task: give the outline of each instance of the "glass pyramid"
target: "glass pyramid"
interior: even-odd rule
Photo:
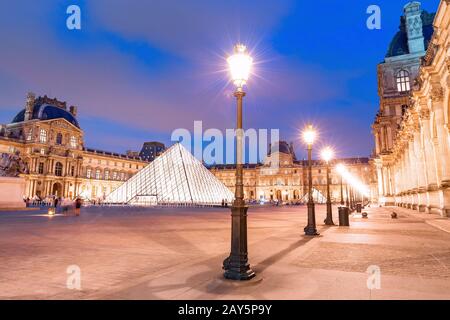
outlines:
[[[181,144],[177,143],[168,149],[161,155],[148,165],[107,196],[106,202],[118,204],[145,205],[168,205],[173,204],[208,205],[220,205],[224,199],[230,205],[234,197],[233,193],[221,182],[197,159],[185,148]]]
[[[326,203],[326,197],[318,190],[314,188],[312,188],[312,194],[314,202],[317,203],[323,204]],[[306,203],[308,202],[309,194],[308,192],[302,197],[301,202]]]

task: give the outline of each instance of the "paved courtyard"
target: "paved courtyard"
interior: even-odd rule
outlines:
[[[50,218],[40,211],[0,212],[0,299],[265,299],[450,299],[450,221],[437,216],[414,213],[405,209],[391,208],[368,208],[369,219],[351,216],[351,227],[325,227],[323,223],[325,207],[317,206],[318,226],[321,236],[312,238],[304,236],[302,230],[306,222],[306,207],[252,207],[249,211],[249,244],[250,262],[258,276],[247,282],[233,282],[222,278],[221,262],[229,254],[230,222],[229,210],[219,209],[167,208],[117,208],[99,207],[83,208],[81,216],[57,216]],[[81,271],[81,290],[67,288],[67,267],[77,265]],[[381,288],[369,290],[367,286],[368,275],[367,268],[372,265],[379,266],[381,273]],[[398,211],[398,219],[394,220],[389,217],[392,210]],[[334,219],[337,224],[337,211],[335,207]]]

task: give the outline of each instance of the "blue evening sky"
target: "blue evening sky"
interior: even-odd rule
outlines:
[[[169,145],[172,131],[178,128],[193,129],[194,120],[203,120],[203,129],[214,128],[222,130],[235,126],[235,106],[224,60],[235,42],[241,41],[248,45],[255,59],[255,73],[249,81],[244,106],[244,123],[246,128],[280,129],[281,139],[293,142],[299,159],[305,155],[298,131],[309,121],[320,130],[319,146],[327,144],[334,146],[340,156],[370,156],[373,146],[370,126],[376,112],[378,103],[376,73],[377,64],[382,61],[392,38],[397,31],[402,10],[407,1],[326,0],[306,1],[280,0],[273,1],[245,0],[238,1],[180,0],[127,1],[123,0],[67,1],[45,0],[41,1],[5,0],[0,3],[0,123],[8,123],[24,105],[26,93],[32,91],[39,95],[48,95],[78,106],[80,124],[84,130],[86,146],[111,151],[139,150],[144,141],[159,140]],[[82,30],[67,30],[65,9],[72,4],[81,6]],[[381,30],[368,30],[366,8],[373,3],[381,7]],[[435,12],[439,4],[438,0],[421,1],[425,10]]]

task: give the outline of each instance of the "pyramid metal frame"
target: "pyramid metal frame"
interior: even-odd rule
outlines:
[[[314,202],[317,203],[323,204],[326,203],[326,198],[318,189],[314,188],[312,188],[312,194]],[[306,192],[300,201],[307,204],[309,196],[309,192]]]
[[[106,198],[106,202],[114,204],[149,205],[217,205],[221,204],[223,200],[230,204],[234,198],[233,193],[220,181],[197,159],[185,148],[180,143],[176,143],[157,158],[111,193]]]

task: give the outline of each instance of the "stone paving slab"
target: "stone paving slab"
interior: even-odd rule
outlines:
[[[350,227],[327,227],[319,223],[320,237],[303,236],[303,228],[306,223],[306,207],[252,207],[249,211],[248,228],[250,262],[258,276],[248,282],[236,282],[223,279],[221,267],[223,259],[229,254],[230,230],[230,210],[205,208],[126,208],[92,207],[83,208],[81,217],[65,216],[48,217],[44,212],[2,212],[0,218],[0,299],[291,299],[450,299],[450,234],[428,223],[427,219],[402,209],[398,219],[390,219],[391,208],[367,208],[368,220],[352,214]],[[66,288],[67,277],[66,268],[75,264],[81,268],[81,291]],[[373,264],[381,269],[381,289],[368,290],[366,269]],[[325,216],[325,206],[317,206],[317,221],[322,222]]]

